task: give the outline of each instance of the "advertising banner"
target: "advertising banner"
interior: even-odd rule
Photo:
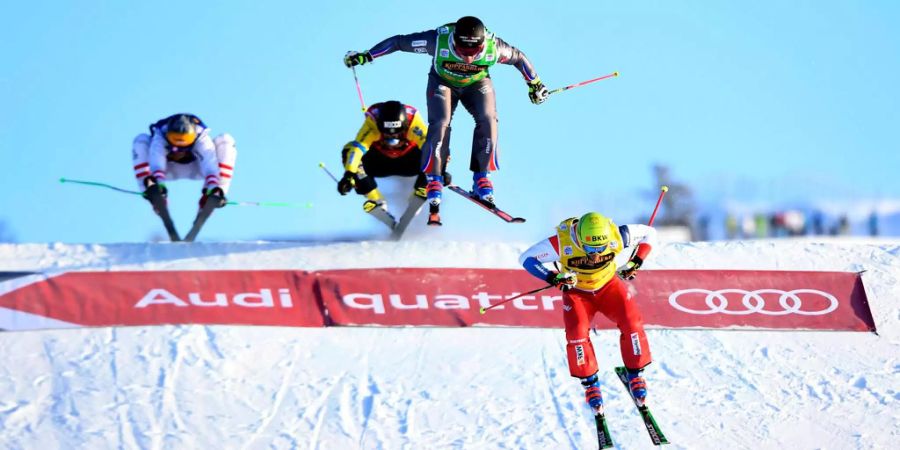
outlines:
[[[562,293],[554,287],[510,301],[481,315],[480,309],[541,287],[543,283],[521,270],[457,268],[382,268],[315,271],[279,270],[72,272],[45,278],[33,273],[9,276],[0,283],[0,329],[11,330],[71,327],[199,324],[269,325],[303,327],[340,326],[434,326],[443,327],[498,326],[562,328]],[[671,328],[875,331],[860,274],[848,272],[673,270],[644,270],[628,287],[649,328]],[[597,328],[615,328],[614,324],[598,315],[593,322]]]

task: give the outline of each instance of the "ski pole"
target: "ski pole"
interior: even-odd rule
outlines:
[[[557,93],[577,87],[583,86],[589,84],[609,78],[616,77],[620,74],[616,70],[615,72],[596,78],[571,85],[565,87],[554,89],[549,91],[548,95],[551,95]]]
[[[105,183],[86,181],[66,179],[67,178],[60,178],[60,183],[70,183],[102,187],[125,193],[137,195],[142,195],[142,193],[135,191],[119,188]]]
[[[366,111],[366,106],[364,102],[359,81],[356,72],[355,67],[351,67],[355,82],[359,98],[361,105],[363,113],[364,112]]]
[[[226,205],[245,206],[272,207],[285,207],[306,208],[310,208],[314,205],[311,203],[301,203],[279,202],[271,202],[237,201],[227,201]]]
[[[653,223],[659,208],[662,200],[669,188],[665,185],[661,187],[661,191],[658,200],[651,216],[648,222],[648,226],[652,226]]]
[[[230,201],[228,200],[227,205],[244,206],[275,207],[311,208],[313,203],[305,203],[273,202]],[[68,179],[63,177],[59,179],[60,183],[66,183],[79,184],[106,188],[120,192],[136,195],[144,195],[140,192],[124,189],[104,183],[98,182]]]
[[[660,193],[656,204],[650,218],[648,222],[648,226],[652,226],[659,208],[662,200],[668,190],[668,186],[662,185]],[[638,249],[636,247],[632,253],[632,259],[636,254]]]
[[[323,169],[328,176],[335,182],[339,182],[339,181],[327,168],[323,162],[319,162],[319,167]]]
[[[517,299],[527,295],[533,294],[547,289],[555,286],[551,284],[546,286],[529,291],[504,300],[498,303],[485,307],[480,308],[480,314],[485,314],[485,312],[496,307]]]

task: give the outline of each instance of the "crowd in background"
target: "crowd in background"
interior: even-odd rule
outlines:
[[[801,210],[786,210],[767,213],[760,213],[744,215],[726,214],[724,226],[726,239],[743,239],[806,236],[839,236],[851,234],[850,223],[847,215],[843,214],[835,218],[829,218],[820,211],[814,211],[808,214]],[[711,237],[709,215],[698,218],[695,240],[707,240]],[[869,217],[867,223],[867,234],[871,236],[880,236],[878,214],[874,212]]]

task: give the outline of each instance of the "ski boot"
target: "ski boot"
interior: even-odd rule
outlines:
[[[413,196],[416,197],[424,202],[427,198],[427,186],[428,182],[425,173],[420,173],[416,178],[413,187]]]
[[[387,206],[387,202],[376,188],[365,195],[367,199],[363,204],[363,208],[365,212],[371,215],[392,229],[396,226],[396,219],[388,211]]]
[[[429,204],[429,216],[427,224],[433,226],[438,226],[442,225],[439,212],[439,207],[442,199],[443,177],[439,175],[428,175],[427,177],[428,183],[426,189],[426,198]]]
[[[581,383],[585,390],[585,398],[595,415],[601,415],[604,413],[603,404],[599,381],[597,374],[581,379]]]
[[[162,216],[161,209],[163,208],[167,209],[167,189],[165,184],[157,181],[156,177],[149,176],[144,179],[144,184],[146,188],[142,194],[142,197],[148,201],[152,205],[154,213],[159,216]]]
[[[158,181],[156,177],[148,176],[144,181],[146,188],[143,193],[143,197],[148,200],[151,204],[155,213],[161,218],[171,241],[180,241],[181,239],[175,227],[167,207],[167,190],[164,184]]]
[[[645,379],[641,376],[642,372],[642,369],[634,371],[626,368],[626,376],[629,388],[633,397],[640,405],[644,404],[647,394],[647,387]]]
[[[426,187],[426,198],[430,205],[436,206],[440,205],[442,199],[443,177],[439,175],[428,175],[427,177],[428,183]]]
[[[488,172],[473,172],[473,184],[472,193],[477,198],[492,205],[494,204],[494,192],[492,183],[488,177]]]

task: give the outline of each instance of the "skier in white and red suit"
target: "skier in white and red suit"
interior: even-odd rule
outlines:
[[[237,153],[234,139],[227,133],[222,133],[214,138],[210,136],[209,129],[200,118],[192,114],[180,113],[159,120],[149,126],[149,134],[143,132],[134,138],[132,155],[134,172],[139,187],[144,191],[152,185],[158,185],[164,197],[167,195],[166,180],[188,179],[203,180],[200,201],[201,209],[209,197],[217,199],[217,207],[224,207],[231,180]]]
[[[529,273],[562,289],[568,364],[572,376],[580,378],[585,389],[586,400],[597,415],[603,411],[598,375],[598,366],[589,334],[592,318],[598,312],[615,322],[620,331],[620,349],[631,391],[636,400],[643,402],[647,394],[646,383],[641,373],[652,359],[640,312],[622,279],[632,280],[656,241],[656,230],[649,226],[637,224],[618,226],[611,220],[596,212],[590,212],[578,218],[569,218],[559,224],[554,235],[534,245],[521,255],[520,262]],[[630,259],[617,274],[615,258],[625,247],[636,247]],[[558,261],[562,264],[562,271],[550,270],[543,264]]]

